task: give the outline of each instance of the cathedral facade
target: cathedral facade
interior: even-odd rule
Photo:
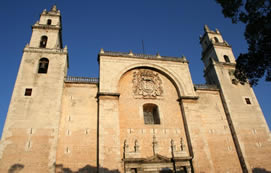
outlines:
[[[32,35],[29,43],[25,46],[9,108],[3,132],[0,148],[0,172],[41,173],[102,172],[143,173],[174,172],[201,173],[222,172],[237,173],[242,172],[271,171],[271,143],[270,132],[253,90],[248,83],[241,83],[234,78],[235,59],[230,45],[223,39],[221,34],[218,30],[212,31],[205,25],[203,36],[199,39],[202,46],[202,60],[205,67],[204,74],[207,84],[194,85],[190,74],[188,60],[184,57],[171,57],[156,55],[136,54],[132,52],[111,52],[101,49],[98,55],[99,69],[99,78],[72,77],[67,75],[69,65],[67,48],[62,46],[62,29],[60,12],[54,5],[50,11],[45,10],[41,13],[39,21],[32,26]]]

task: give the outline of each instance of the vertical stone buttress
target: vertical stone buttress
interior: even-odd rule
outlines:
[[[98,114],[98,122],[99,124],[97,140],[98,140],[98,156],[97,161],[98,172],[102,173],[107,171],[105,170],[117,171],[122,171],[121,165],[120,142],[119,114],[118,111],[119,93],[109,93],[99,92],[97,96],[98,98],[98,104],[99,109]]]
[[[219,86],[222,101],[224,109],[232,135],[243,172],[250,172],[257,169],[264,169],[271,170],[271,162],[267,153],[271,153],[271,142],[269,134],[269,130],[258,102],[253,90],[248,83],[241,83],[234,77],[234,73],[236,62],[231,47],[222,37],[222,36],[218,30],[213,31],[208,28],[206,25],[204,28],[204,35],[199,39],[202,46],[202,60],[205,66],[205,73],[204,75],[208,84],[215,84]]]
[[[32,34],[30,42],[24,49],[22,58],[12,96],[3,132],[0,150],[0,172],[6,172],[14,170],[20,170],[23,172],[55,172],[54,166],[56,158],[56,148],[58,133],[58,129],[61,112],[61,102],[64,80],[67,72],[68,62],[68,57],[67,48],[62,48],[62,38],[61,31],[62,29],[60,12],[54,5],[50,11],[45,10],[41,13],[40,18],[32,27]]]

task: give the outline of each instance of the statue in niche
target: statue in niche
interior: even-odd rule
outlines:
[[[133,91],[135,96],[141,96],[144,98],[156,98],[157,96],[161,96],[163,93],[162,85],[162,81],[159,76],[157,72],[156,74],[154,71],[147,69],[139,69],[133,73]]]

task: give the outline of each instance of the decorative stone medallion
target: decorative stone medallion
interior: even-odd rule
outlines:
[[[157,96],[161,96],[163,93],[162,85],[162,81],[159,76],[157,72],[156,74],[154,71],[146,69],[139,69],[133,73],[133,91],[135,96],[141,96],[144,98],[156,98]]]

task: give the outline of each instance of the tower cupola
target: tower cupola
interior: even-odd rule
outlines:
[[[39,48],[56,49],[62,49],[62,30],[61,19],[60,10],[57,9],[56,5],[53,5],[50,11],[48,11],[44,9],[40,16],[40,18],[32,27],[32,35],[29,47]]]
[[[231,63],[235,63],[235,59],[230,45],[224,40],[219,30],[217,29],[214,30],[216,31],[211,30],[206,24],[204,27],[204,35],[200,37],[200,43],[202,47],[202,60],[204,63],[206,69],[211,62],[212,64],[212,61],[217,62]]]

